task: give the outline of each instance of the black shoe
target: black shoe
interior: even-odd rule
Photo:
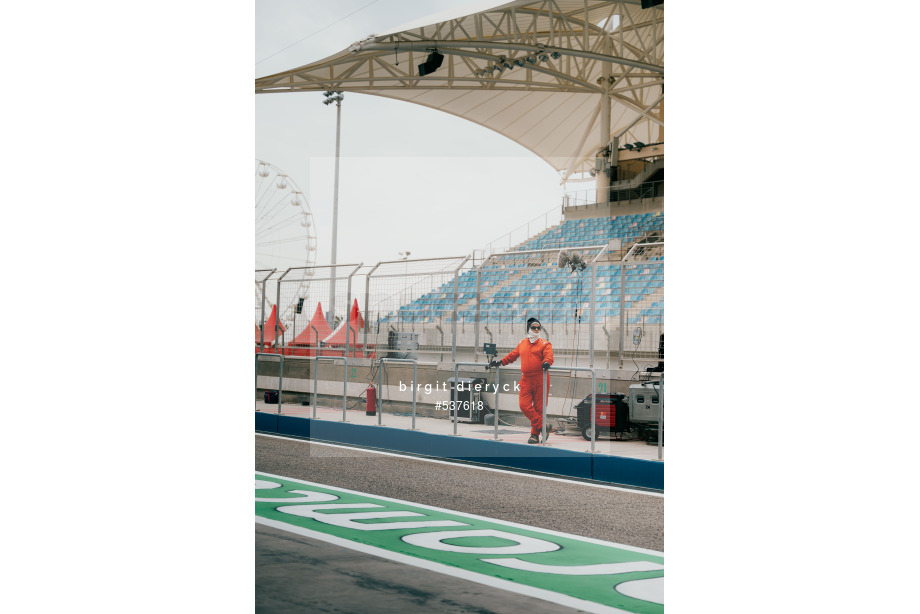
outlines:
[[[539,440],[539,435],[531,435],[527,442],[529,444],[537,444]]]

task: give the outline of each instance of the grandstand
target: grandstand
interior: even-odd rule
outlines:
[[[575,309],[587,309],[587,290],[581,287],[582,277],[560,268],[553,262],[545,262],[537,270],[515,271],[525,265],[510,266],[508,270],[489,271],[482,274],[481,293],[481,317],[518,321],[533,313],[538,304],[548,323],[576,318]],[[578,248],[592,245],[629,246],[652,234],[663,236],[663,212],[609,217],[568,220],[515,247],[514,251]],[[663,292],[663,257],[655,257],[646,268],[630,271],[625,280],[627,308],[633,309],[633,302],[642,306],[640,312],[631,316],[627,323],[639,322],[641,318],[654,318],[646,321],[650,323],[662,322]],[[380,318],[380,323],[399,322],[434,322],[443,316],[443,311],[453,307],[452,281],[445,283]],[[598,286],[597,321],[619,315],[620,265],[609,262],[598,266]],[[476,271],[468,270],[458,280],[458,317],[460,321],[474,321],[477,292]]]
[[[456,344],[464,360],[474,358],[482,341],[498,342],[500,348],[510,347],[521,338],[525,318],[535,316],[543,322],[560,356],[568,358],[570,365],[585,364],[592,333],[596,341],[595,363],[609,364],[609,355],[620,351],[620,327],[641,325],[646,340],[636,354],[646,358],[653,357],[664,322],[664,256],[661,248],[637,261],[622,262],[622,258],[637,245],[662,244],[664,236],[664,213],[659,211],[566,219],[504,252],[501,256],[472,263],[456,277],[456,323],[460,326]],[[450,352],[450,343],[444,343],[444,329],[453,323],[455,280],[448,278],[395,308],[379,311],[373,295],[368,302],[368,339],[385,346],[387,330],[418,333],[420,360],[425,360],[425,354]],[[593,284],[591,267],[576,271],[558,266],[560,249],[598,256]],[[593,332],[590,320],[592,293],[594,300]]]

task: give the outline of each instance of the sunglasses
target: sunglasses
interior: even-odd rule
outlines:
[[[537,325],[532,325],[530,328],[530,330],[538,331],[541,330],[541,327]]]

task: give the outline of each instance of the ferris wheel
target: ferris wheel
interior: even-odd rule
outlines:
[[[313,216],[305,196],[288,175],[270,163],[255,159],[255,241],[256,269],[277,269],[280,273],[291,267],[313,266],[316,261],[316,237]],[[306,274],[300,283],[286,284],[281,301],[286,304],[278,305],[279,318],[286,326],[291,322],[296,308],[297,298],[304,295],[308,282]],[[255,291],[256,305],[256,322],[260,320],[262,300],[262,287],[257,282]],[[266,318],[277,294],[266,287]]]

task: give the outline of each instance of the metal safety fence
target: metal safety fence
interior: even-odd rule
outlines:
[[[460,276],[469,270],[469,256],[389,261],[379,262],[366,274],[365,299],[365,311],[368,315],[364,332],[368,345],[385,346],[395,352],[390,358],[411,358],[423,354],[430,360],[456,359],[458,339],[458,308],[467,301],[465,294],[460,291]]]
[[[344,264],[303,267],[292,267],[284,271],[274,271],[261,281],[261,322],[257,322],[257,342],[263,353],[281,353],[293,356],[313,356],[317,354],[326,356],[363,355],[365,350],[358,336],[364,325],[353,289],[355,276],[362,264]]]
[[[620,369],[631,359],[638,366],[637,361],[652,358],[664,359],[658,355],[663,349],[664,317],[664,242],[634,244],[621,261],[617,276],[610,280],[611,286],[605,290],[617,297],[620,336],[617,351]]]
[[[598,267],[605,260],[606,244],[571,250],[549,249],[506,252],[490,255],[470,278],[475,292],[475,306],[460,314],[473,322],[474,348],[483,343],[495,344],[500,353],[510,351],[526,334],[525,325],[528,318],[535,317],[542,323],[548,341],[552,342],[557,363],[576,366],[580,361],[592,367],[595,359],[595,330],[598,314],[597,295],[595,291]]]
[[[490,255],[475,268],[469,256],[387,261],[371,265],[352,264],[256,271],[257,301],[256,352],[298,356],[337,356],[414,359],[423,362],[485,361],[484,344],[494,344],[497,351],[507,353],[526,335],[525,324],[530,316],[539,319],[554,348],[557,364],[574,367],[611,368],[647,367],[661,362],[664,325],[664,242],[635,243],[622,259],[603,245],[503,252]]]

